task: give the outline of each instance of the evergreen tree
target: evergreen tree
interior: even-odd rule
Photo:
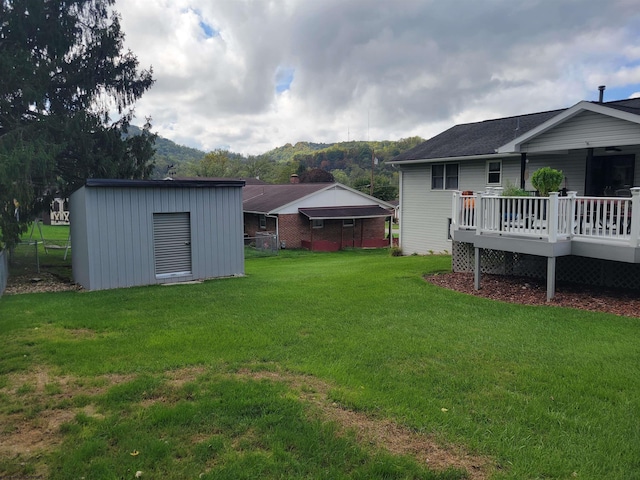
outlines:
[[[0,0],[0,242],[11,246],[33,218],[48,206],[51,196],[57,194],[65,196],[78,187],[88,178],[145,178],[152,172],[153,140],[148,119],[141,135],[127,138],[125,134],[133,115],[132,106],[153,83],[152,69],[139,71],[138,59],[129,51],[123,52],[124,35],[120,28],[119,15],[110,10],[116,0]],[[18,215],[14,204],[19,204]],[[110,115],[118,116],[113,122]]]

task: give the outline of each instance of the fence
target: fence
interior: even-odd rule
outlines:
[[[278,254],[279,249],[278,238],[275,233],[267,232],[260,232],[254,237],[245,237],[244,241],[245,249],[245,258],[249,258],[259,256],[273,256]]]
[[[71,250],[68,241],[62,240],[39,240],[33,241],[21,242],[15,245],[10,254],[6,252],[7,259],[11,270],[12,277],[25,276],[42,277],[43,275],[50,274],[66,281],[71,281]]]

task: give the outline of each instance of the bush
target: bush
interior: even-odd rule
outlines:
[[[390,255],[394,257],[402,256],[402,250],[401,248],[397,246],[394,246],[390,248]]]
[[[530,194],[525,190],[507,181],[501,195],[509,197],[520,196],[530,196]]]
[[[564,176],[561,171],[548,167],[544,167],[533,173],[531,182],[534,188],[536,188],[541,196],[548,196],[549,192],[554,192],[558,191],[563,180]]]

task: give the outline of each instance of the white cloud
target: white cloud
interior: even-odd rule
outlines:
[[[427,138],[456,123],[570,106],[580,100],[597,98],[597,86],[603,84],[618,89],[640,90],[640,12],[632,0],[608,1],[606,9],[596,0],[521,2],[490,0],[421,1],[325,0],[318,2],[290,0],[251,1],[234,0],[117,0],[116,9],[120,11],[127,45],[138,57],[142,67],[153,65],[156,85],[137,103],[137,117],[152,116],[155,130],[169,139],[208,150],[227,144],[232,151],[256,154],[288,142],[307,141],[330,142],[351,139],[396,139],[417,134]]]

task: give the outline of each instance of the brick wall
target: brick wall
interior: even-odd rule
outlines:
[[[276,232],[276,219],[268,217],[266,219],[266,229],[261,229],[259,223],[260,215],[251,213],[243,213],[244,221],[244,232],[246,236],[251,237],[255,237],[257,232]]]
[[[309,240],[310,236],[309,232],[310,228],[309,222],[307,218],[300,214],[284,214],[279,216],[279,239],[282,245],[283,241],[287,248],[301,248],[301,240]]]
[[[300,214],[284,214],[279,216],[278,229],[280,243],[291,249],[302,248],[302,241],[324,241],[335,242],[341,247],[384,246],[385,228],[385,218],[357,219],[353,227],[343,227],[343,220],[325,220],[323,228],[311,229],[311,220]],[[253,237],[258,233],[266,230],[259,228],[259,215],[244,213],[244,228],[246,236]],[[275,219],[267,217],[267,231],[276,232]]]

